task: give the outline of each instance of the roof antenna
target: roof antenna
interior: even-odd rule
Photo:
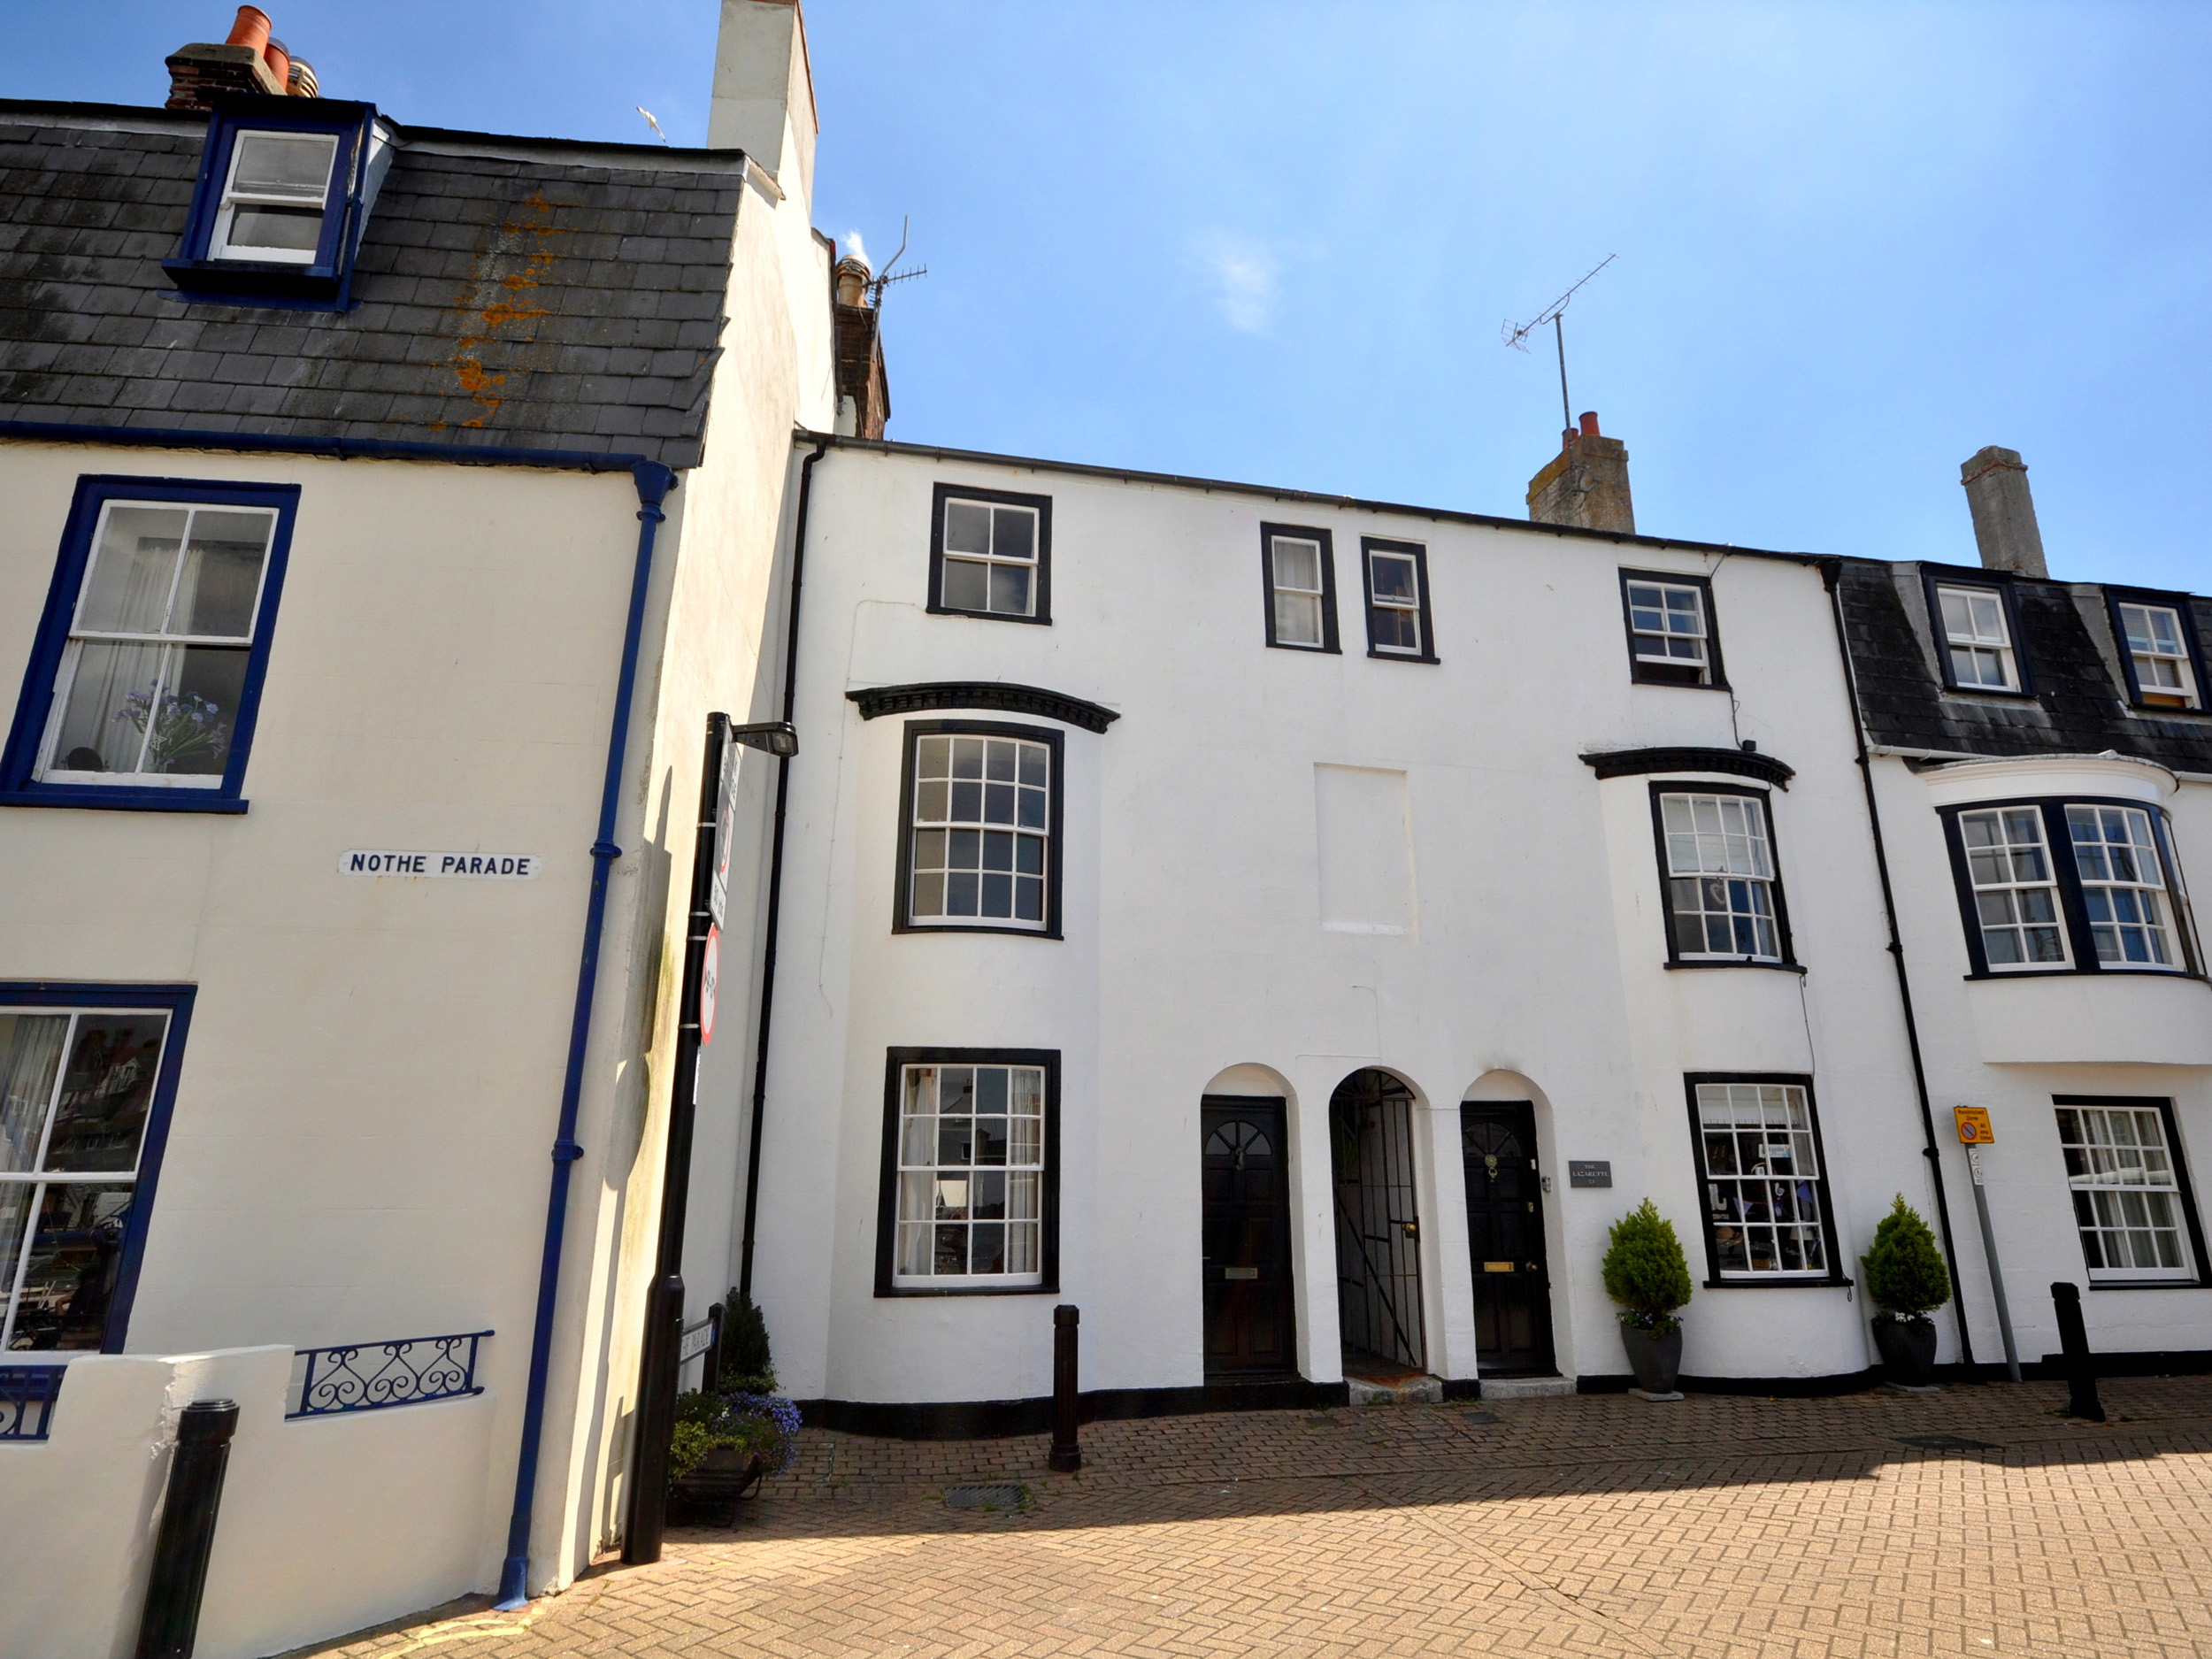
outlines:
[[[642,106],[634,106],[654,133],[657,135],[664,147],[670,147],[670,141],[653,114]]]
[[[910,219],[910,215],[902,217],[902,240],[897,250],[885,266],[881,274],[874,278],[868,285],[871,306],[880,309],[883,291],[888,285],[927,275],[927,266],[919,266],[895,276],[891,273],[904,253],[908,244]]]
[[[1502,326],[1502,340],[1508,346],[1527,352],[1526,336],[1548,322],[1554,326],[1557,348],[1563,407],[1563,429],[1571,430],[1575,426],[1568,390],[1563,347],[1563,329],[1561,319],[1573,295],[1617,257],[1610,254],[1537,317],[1517,326],[1509,319]]]

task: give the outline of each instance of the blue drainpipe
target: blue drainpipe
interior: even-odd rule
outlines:
[[[611,865],[622,851],[613,841],[657,528],[663,520],[662,502],[675,480],[671,468],[656,462],[638,461],[631,467],[641,505],[637,514],[641,525],[596,839],[590,850],[594,862],[558,1125],[551,1150],[552,1168],[513,1510],[496,1606],[505,1611],[526,1603],[531,1526],[572,1167],[584,1154],[575,1137]]]

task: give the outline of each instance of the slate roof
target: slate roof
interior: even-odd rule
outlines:
[[[204,116],[156,110],[0,101],[0,419],[643,454],[679,468],[696,465],[724,326],[729,262],[746,162],[738,152],[571,144],[397,127],[394,159],[368,219],[355,272],[356,309],[342,313],[182,301],[160,265],[178,251],[207,128]]]
[[[2101,588],[2027,579],[2013,582],[2021,626],[2020,646],[2034,691],[2032,698],[1988,696],[1947,691],[1939,679],[1920,565],[1844,560],[1840,589],[1864,725],[1873,744],[2003,757],[2115,752],[2151,760],[2179,771],[2212,774],[2212,716],[2164,716],[2128,707],[2123,671]],[[2176,597],[2193,611],[2199,639],[2212,641],[2212,599]]]

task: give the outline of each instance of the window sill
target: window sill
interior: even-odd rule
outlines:
[[[920,923],[895,923],[892,932],[895,934],[918,933],[1008,935],[1029,938],[1058,941],[1064,937],[1057,929],[1041,929],[1008,926]]]
[[[2036,979],[2060,977],[2112,979],[2177,979],[2204,980],[2207,976],[2179,968],[2111,968],[2074,967],[1972,972],[1962,977],[1966,982],[1984,982]]]
[[[1722,969],[1750,969],[1779,972],[1803,976],[1809,972],[1805,965],[1793,962],[1767,961],[1749,958],[1740,959],[1727,958],[1709,960],[1671,960],[1663,965],[1669,971],[1688,971]]]
[[[2202,1290],[2211,1287],[2200,1279],[2181,1279],[2139,1280],[2099,1279],[2092,1278],[2087,1284],[2091,1291],[2158,1290]]]
[[[999,622],[1045,626],[1049,626],[1052,620],[1048,615],[1025,615],[992,611],[980,611],[932,603],[926,607],[926,614],[957,617]]]
[[[879,1286],[875,1292],[876,1299],[1020,1296],[1060,1294],[1056,1281],[1033,1285],[955,1287]]]
[[[1366,653],[1371,659],[1434,665],[1440,665],[1440,658],[1432,655],[1419,655],[1378,649],[1371,647]]]
[[[224,795],[215,790],[35,786],[0,793],[0,806],[203,813],[241,816],[248,810],[249,803],[242,798]]]
[[[2152,704],[2133,701],[2128,706],[2131,713],[2139,717],[2161,718],[2178,718],[2187,721],[2202,721],[2212,717],[2212,711],[2201,707],[2180,707]]]
[[[1971,700],[1989,699],[2003,703],[2032,703],[2038,700],[2035,693],[2025,690],[2010,690],[1996,687],[1960,686],[1946,682],[1943,690],[1946,696]]]
[[[1792,1278],[1777,1275],[1732,1279],[1708,1279],[1701,1287],[1709,1290],[1743,1288],[1774,1289],[1827,1289],[1853,1287],[1855,1282],[1847,1277],[1835,1276],[1825,1278]]]
[[[1341,655],[1340,648],[1325,645],[1307,645],[1270,641],[1266,648],[1309,655]]]
[[[258,261],[172,258],[161,262],[172,282],[184,297],[255,304],[272,298],[335,307],[342,291],[343,273],[338,267]]]
[[[1731,688],[1725,681],[1694,681],[1670,679],[1663,676],[1647,674],[1632,670],[1632,682],[1638,685],[1656,687],[1673,689],[1728,692]]]

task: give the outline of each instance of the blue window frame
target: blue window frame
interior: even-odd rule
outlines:
[[[9,1352],[122,1352],[142,1264],[149,1217],[165,1146],[195,991],[193,987],[0,981],[0,1349]]]
[[[0,804],[225,812],[246,810],[241,794],[300,491],[297,486],[190,481],[123,476],[81,477],[57,567],[0,765]]]
[[[350,302],[351,269],[368,206],[389,156],[372,105],[340,100],[242,98],[219,100],[211,119],[186,230],[177,255],[163,266],[186,298],[321,309],[344,309]]]

